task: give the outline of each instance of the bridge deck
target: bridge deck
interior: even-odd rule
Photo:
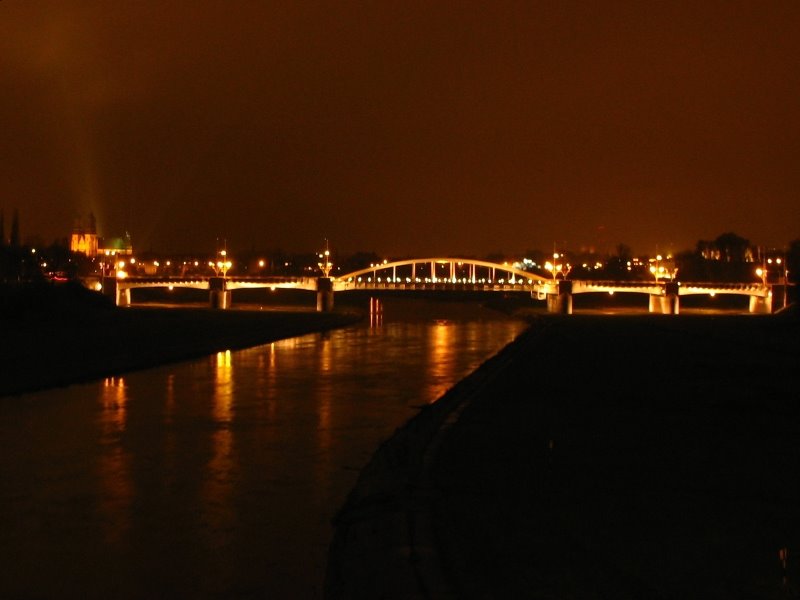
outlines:
[[[463,279],[429,279],[367,278],[345,276],[340,278],[333,278],[333,288],[336,293],[357,290],[496,292],[527,292],[542,297],[551,294],[558,294],[559,283],[552,280],[513,278],[490,281]],[[662,282],[570,280],[572,294],[599,293],[636,293],[654,295],[666,295],[666,284]],[[765,298],[770,296],[772,286],[755,283],[678,282],[678,296],[705,294],[710,295],[731,294]],[[268,288],[287,288],[316,291],[318,279],[313,277],[233,277],[224,278],[226,290]],[[116,280],[117,289],[124,290],[143,288],[182,288],[209,289],[212,277],[128,277]]]

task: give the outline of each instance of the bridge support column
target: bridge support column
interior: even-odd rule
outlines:
[[[572,281],[563,280],[558,283],[558,294],[547,294],[547,309],[549,313],[566,314],[572,314],[573,310],[572,293]]]
[[[788,286],[785,284],[775,284],[771,286],[771,306],[772,312],[785,308],[789,303],[787,293],[788,295]]]
[[[316,306],[317,312],[329,312],[333,310],[334,303],[333,280],[329,277],[319,277],[317,280],[317,304]]]
[[[131,292],[130,288],[126,288],[122,289],[116,284],[115,298],[115,302],[117,306],[129,306],[131,303]]]
[[[751,295],[749,303],[749,313],[768,314],[772,314],[772,296],[770,295],[766,297],[752,296]]]
[[[210,307],[212,308],[225,310],[230,308],[232,299],[231,295],[231,291],[226,289],[226,282],[224,277],[211,277],[209,280],[210,302]]]
[[[649,294],[649,313],[674,314],[679,314],[679,287],[677,282],[666,282],[663,295]]]
[[[116,277],[106,276],[101,279],[101,293],[108,298],[114,300],[115,304],[118,304],[119,299],[117,291],[117,282]]]
[[[665,294],[662,298],[662,314],[672,314],[676,315],[679,314],[679,287],[677,282],[667,282],[665,285]]]
[[[131,304],[130,288],[121,289],[117,278],[113,276],[107,276],[102,279],[102,293],[107,297],[114,300],[116,306],[127,306]]]

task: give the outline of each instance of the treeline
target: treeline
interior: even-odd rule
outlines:
[[[6,232],[4,214],[0,209],[0,283],[7,286],[45,281],[55,274],[62,280],[75,279],[84,265],[89,265],[88,257],[70,252],[67,241],[57,242],[45,247],[22,242],[18,210],[14,210],[8,234]]]
[[[747,239],[732,232],[726,232],[710,240],[698,240],[694,248],[679,252],[674,255],[654,256],[635,256],[628,245],[619,244],[615,252],[604,256],[591,253],[566,253],[567,259],[571,262],[570,279],[644,280],[653,278],[652,268],[665,267],[665,273],[673,273],[678,280],[704,282],[722,281],[727,282],[755,282],[763,279],[757,270],[765,271],[769,282],[781,284],[786,276],[790,282],[797,283],[800,278],[800,238],[790,242],[787,247],[778,249],[761,247],[753,244]],[[532,255],[548,256],[547,253],[537,252]]]
[[[553,251],[529,250],[524,258],[495,253],[484,256],[463,256],[498,263],[520,261],[520,267],[544,276],[552,276],[553,271],[545,269],[548,263],[560,262],[557,276],[573,279],[616,280],[643,280],[653,278],[653,267],[684,281],[711,281],[748,282],[763,279],[756,270],[767,271],[767,281],[778,283],[786,278],[793,283],[800,281],[800,237],[781,249],[758,247],[745,238],[732,232],[725,232],[710,240],[698,240],[694,248],[682,251],[674,255],[660,257],[635,255],[629,246],[621,242],[612,253],[604,254],[559,250],[558,259],[554,260]],[[73,280],[97,271],[100,263],[80,253],[71,253],[67,239],[42,248],[21,242],[19,216],[15,209],[7,236],[4,215],[0,209],[0,284],[12,285],[30,282]],[[281,250],[259,251],[252,248],[235,252],[230,274],[308,276],[319,273],[319,253],[289,253]],[[171,262],[160,256],[143,253],[137,265],[159,264],[158,273],[162,275],[181,276],[188,272],[204,274],[210,257],[174,258]],[[383,257],[372,251],[361,251],[346,255],[334,251],[331,258],[334,265],[333,276],[344,274],[389,261],[415,257]]]

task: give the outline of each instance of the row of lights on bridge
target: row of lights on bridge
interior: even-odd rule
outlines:
[[[544,269],[552,275],[554,282],[559,276],[566,280],[573,267],[566,259],[566,254],[554,252],[552,256],[553,260],[545,262]],[[664,257],[659,254],[650,260],[649,272],[654,276],[656,283],[660,280],[675,280],[678,268],[663,265]],[[208,266],[213,269],[216,275],[225,277],[233,265],[225,248],[218,251],[217,261],[208,261]],[[762,284],[766,285],[770,265],[783,266],[783,279],[788,282],[788,273],[784,259],[779,258],[765,258],[762,266],[755,270],[756,275],[762,279]],[[405,283],[457,282],[466,283],[493,283],[491,279],[459,278],[446,279],[438,278],[413,279],[406,277]],[[328,247],[318,255],[318,267],[325,277],[329,277],[333,266]],[[136,257],[130,257],[128,261],[120,260],[114,264],[116,277],[122,279],[128,276],[126,269],[127,265],[137,265]],[[390,262],[385,258],[382,263],[371,263],[369,267],[378,269]],[[385,283],[403,283],[403,279],[387,277]],[[192,265],[197,268],[201,262],[196,261],[183,261],[184,266]],[[259,259],[257,263],[260,269],[266,266],[265,259]],[[160,260],[153,260],[152,265],[156,268],[161,266]],[[537,265],[528,259],[524,259],[524,265]],[[515,284],[519,281],[512,277],[507,283]],[[505,284],[505,279],[498,279],[496,283]],[[627,266],[630,271],[633,264],[628,260]],[[165,266],[171,266],[172,262],[166,259]],[[602,264],[598,263],[593,268],[601,268]],[[376,278],[376,282],[381,282],[383,278]],[[633,259],[635,264],[640,264],[637,259]],[[589,268],[584,263],[583,268]],[[671,256],[665,258],[670,261]],[[372,278],[366,280],[371,283]],[[528,279],[529,285],[533,281]],[[363,281],[359,276],[358,281]],[[519,283],[524,282],[520,278]]]

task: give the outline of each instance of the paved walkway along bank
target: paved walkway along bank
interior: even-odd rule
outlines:
[[[377,452],[337,520],[337,532],[329,559],[328,598],[796,598],[800,596],[800,329],[797,318],[748,316],[575,316],[541,319],[512,345],[401,430]]]

